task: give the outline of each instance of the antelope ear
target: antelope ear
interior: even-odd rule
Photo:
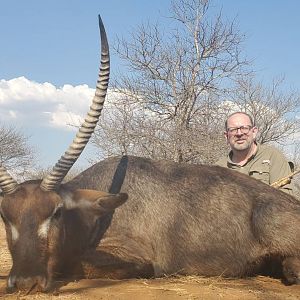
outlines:
[[[125,203],[129,196],[125,193],[112,194],[100,191],[92,190],[82,190],[80,189],[75,191],[73,201],[77,203],[79,207],[80,206],[84,206],[92,209],[95,213],[99,213],[110,212],[124,203]]]
[[[99,197],[96,202],[99,207],[102,211],[109,211],[113,210],[118,207],[125,203],[128,198],[128,195],[125,193],[120,193],[116,194],[111,194],[104,196]]]

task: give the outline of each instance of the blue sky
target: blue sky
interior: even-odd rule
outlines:
[[[64,0],[31,0],[23,1],[11,0],[1,1],[0,20],[1,43],[0,52],[0,122],[17,124],[30,138],[30,142],[38,150],[41,166],[53,165],[63,153],[73,138],[74,132],[63,124],[84,115],[88,107],[88,102],[92,94],[98,69],[99,49],[99,36],[96,17],[100,13],[105,24],[109,39],[112,43],[117,35],[126,37],[135,27],[143,22],[163,21],[166,27],[169,22],[167,18],[170,0],[153,0],[149,1],[135,0],[85,1],[81,0],[68,1]],[[300,0],[250,0],[215,0],[213,5],[222,9],[224,16],[230,19],[235,17],[241,32],[245,33],[244,53],[250,58],[254,59],[254,68],[260,71],[259,75],[261,79],[267,81],[284,74],[287,84],[299,90],[300,76],[300,61],[299,57],[300,41]],[[120,62],[112,52],[112,73],[119,68]],[[85,165],[88,153],[80,158],[79,164]],[[8,94],[8,87],[14,87]]]

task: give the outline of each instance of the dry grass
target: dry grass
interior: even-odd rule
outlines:
[[[6,236],[5,232],[4,225],[1,219],[0,220],[0,275],[2,276],[7,275],[11,267],[12,262],[11,261],[11,256],[8,250],[6,240]]]
[[[64,300],[68,300],[72,299],[77,300],[81,300],[85,298],[74,293],[69,295],[51,295],[39,293],[40,294],[28,295],[24,295],[21,293],[16,293],[14,294],[7,294],[2,296],[2,298],[9,300],[12,299],[25,300],[30,299],[30,300],[34,299],[39,300],[47,300],[51,299]],[[1,298],[1,294],[0,296]]]

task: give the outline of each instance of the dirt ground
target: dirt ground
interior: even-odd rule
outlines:
[[[26,295],[22,293],[17,293],[9,295],[5,293],[6,277],[11,267],[11,261],[6,244],[4,226],[0,220],[0,297],[7,299],[36,299],[40,300],[47,299],[75,299],[73,300],[82,299],[86,300],[93,299],[99,299],[130,300],[134,299],[151,300],[159,299],[170,300],[182,300],[186,299],[191,300],[198,299],[213,300],[217,299],[228,300],[236,300],[241,299],[245,300],[264,299],[285,300],[300,299],[300,286],[285,286],[278,280],[266,277],[260,276],[253,278],[243,279],[206,278],[197,276],[179,277],[175,277],[147,280],[140,279],[136,280],[82,280],[70,283],[62,287],[55,294],[44,294]]]

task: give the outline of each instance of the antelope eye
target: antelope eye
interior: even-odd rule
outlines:
[[[55,210],[52,216],[53,219],[59,219],[61,217],[62,213],[63,204],[59,204],[55,209]]]
[[[0,210],[0,214],[1,218],[5,224],[7,221],[7,220],[4,216],[2,212]]]
[[[58,207],[54,213],[53,216],[54,219],[59,219],[61,217],[62,213],[62,208],[60,207]]]

